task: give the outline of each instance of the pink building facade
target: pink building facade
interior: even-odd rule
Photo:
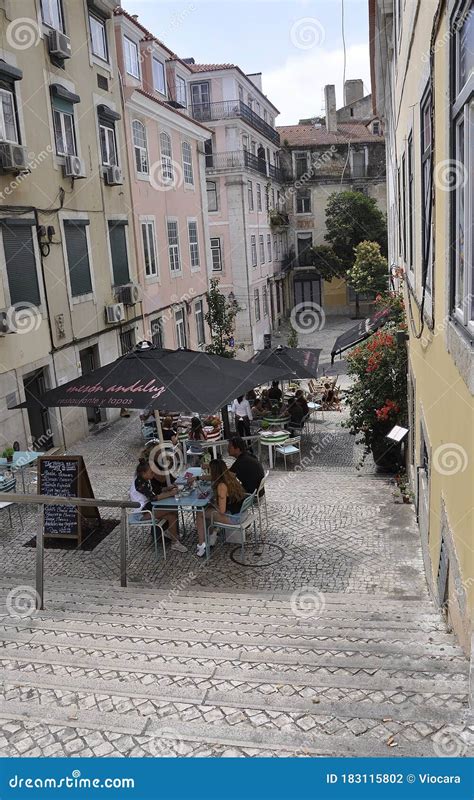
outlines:
[[[124,110],[124,123],[126,127],[134,225],[137,244],[138,280],[143,312],[145,336],[159,346],[170,348],[187,347],[194,349],[203,348],[209,337],[205,321],[208,274],[211,262],[205,177],[205,143],[211,133],[204,125],[187,114],[190,68],[124,10],[118,8],[115,13],[116,48],[123,88]]]

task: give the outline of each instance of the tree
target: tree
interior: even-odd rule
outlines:
[[[231,344],[233,338],[235,327],[235,317],[239,310],[238,304],[224,295],[220,290],[219,285],[219,280],[216,278],[211,278],[210,283],[210,288],[206,295],[208,309],[205,315],[205,319],[209,326],[211,337],[211,343],[206,346],[206,352],[229,358],[235,358],[235,349]]]
[[[310,253],[311,263],[324,280],[330,281],[334,278],[342,278],[346,276],[346,268],[343,262],[332,247],[328,245],[321,245],[310,248]]]
[[[388,285],[388,263],[386,258],[382,255],[380,246],[377,242],[371,241],[363,241],[355,247],[355,260],[353,266],[348,270],[347,275],[350,284],[358,294],[366,292],[380,292],[387,291]]]
[[[345,191],[338,193],[334,193],[329,197],[326,207],[326,239],[332,246],[334,251],[343,263],[346,271],[350,269],[354,262],[354,249],[360,242],[368,240],[380,244],[382,254],[387,255],[387,239],[386,220],[384,215],[377,206],[375,200],[358,191]]]

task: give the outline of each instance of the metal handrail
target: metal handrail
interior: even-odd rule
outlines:
[[[42,495],[30,495],[1,492],[0,497],[1,502],[24,505],[38,505],[38,515],[36,545],[36,604],[37,610],[43,610],[44,605],[44,505],[56,505],[69,506],[121,508],[120,537],[121,587],[127,587],[127,521],[126,508],[140,508],[140,504],[132,501],[105,500],[92,498],[69,497]]]
[[[246,104],[242,100],[231,100],[212,102],[192,103],[189,110],[192,117],[198,121],[205,122],[222,119],[227,119],[239,117],[244,119],[247,123],[257,130],[276,145],[280,145],[280,136],[278,132]]]

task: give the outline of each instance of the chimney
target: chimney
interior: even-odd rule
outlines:
[[[247,74],[246,76],[261,92],[262,90],[262,74],[261,72],[259,73],[255,73]]]
[[[346,80],[344,86],[344,106],[349,105],[363,98],[364,96],[364,85],[362,79],[353,79],[351,80]]]
[[[326,85],[324,88],[325,105],[326,119],[326,128],[328,132],[335,133],[337,132],[337,124],[336,101],[335,85]]]
[[[194,58],[192,57],[187,57],[189,58],[185,58],[181,59],[184,63],[189,65],[193,65],[196,63]]]

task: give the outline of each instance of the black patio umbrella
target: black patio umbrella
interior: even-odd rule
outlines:
[[[334,363],[335,356],[363,341],[385,324],[390,319],[391,313],[389,308],[383,308],[370,317],[361,320],[342,334],[336,339],[331,352],[331,363]]]
[[[36,403],[43,407],[86,407],[132,409],[176,409],[190,413],[204,413],[217,411],[237,397],[255,386],[282,377],[285,369],[240,361],[188,350],[177,351],[161,350],[151,347],[133,351],[111,363],[48,391],[38,398],[31,398],[17,407],[26,407]]]
[[[318,363],[320,350],[311,351],[307,349],[306,364],[305,357],[299,354],[306,351],[295,348],[291,348],[279,346],[275,348],[258,351],[251,359],[251,363],[258,364],[268,369],[279,370],[285,372],[278,377],[285,380],[298,379],[311,379],[317,376]]]

